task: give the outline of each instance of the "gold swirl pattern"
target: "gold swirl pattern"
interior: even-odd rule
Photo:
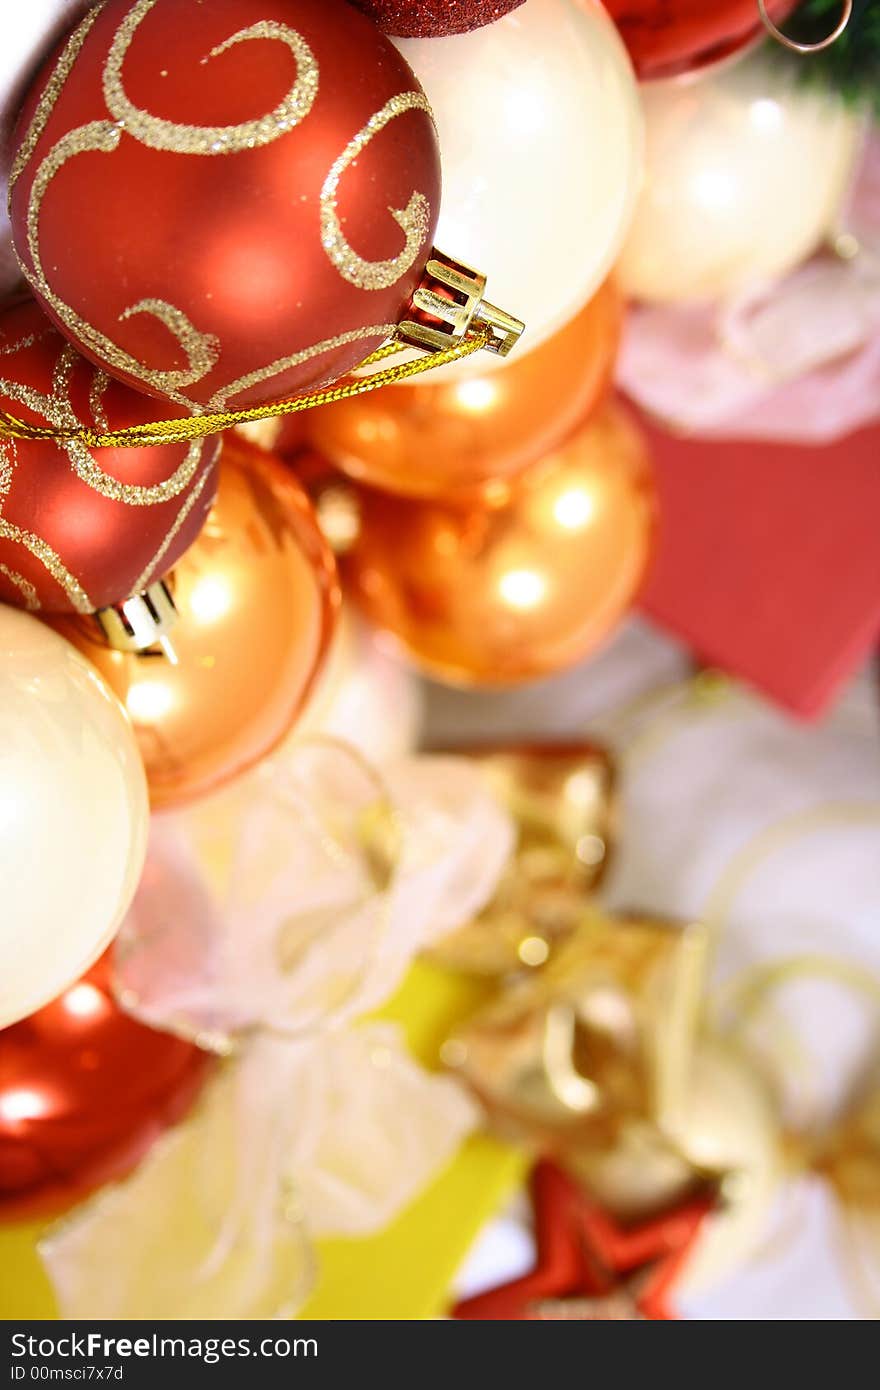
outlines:
[[[103,8],[101,4],[89,12],[72,34],[60,55],[57,63],[41,95],[30,124],[17,151],[9,174],[8,185],[10,193],[33,154],[86,38]]]
[[[63,404],[34,388],[0,377],[0,394],[25,405],[35,413],[40,415],[56,428],[62,430],[67,427],[61,421],[69,418],[65,412]]]
[[[334,162],[324,182],[320,197],[322,244],[331,262],[346,281],[361,289],[376,290],[390,287],[413,265],[430,232],[430,203],[422,192],[413,192],[405,209],[387,209],[404,232],[406,244],[397,257],[375,262],[364,259],[355,252],[344,235],[337,208],[338,189],[342,175],[381,130],[395,118],[411,110],[422,110],[433,120],[430,105],[422,92],[408,91],[394,96],[377,112],[373,114],[364,126],[349,142],[342,153]]]
[[[73,470],[80,479],[96,492],[110,500],[130,506],[150,506],[170,501],[184,491],[197,471],[203,452],[204,440],[192,440],[183,460],[173,474],[159,483],[149,486],[125,483],[104,471],[86,445],[78,439],[69,439],[61,445],[68,454]],[[36,389],[11,380],[0,378],[0,394],[25,405],[55,428],[64,431],[77,429],[80,424],[70,401],[70,382],[73,369],[80,357],[73,348],[64,345],[54,365],[51,397]],[[97,369],[93,369],[94,374],[90,394],[93,412],[95,408],[97,388],[103,389],[108,379]],[[15,347],[24,348],[35,339],[32,334],[30,339],[22,339]],[[3,473],[0,469],[0,499],[8,488],[2,488]]]
[[[82,586],[66,567],[54,549],[40,537],[13,524],[4,517],[0,515],[0,538],[21,545],[40,561],[49,573],[64,590],[75,611],[84,614],[92,613],[95,608]]]
[[[132,592],[137,593],[145,589],[156,574],[159,566],[169,548],[179,532],[192,509],[204,490],[206,484],[212,473],[212,467],[220,446],[215,441],[204,471],[179,511],[176,518],[153,557],[133,586]]]
[[[146,300],[126,311],[122,318],[138,312],[151,312],[174,334],[188,361],[187,369],[165,370],[148,368],[83,319],[50,288],[42,265],[39,243],[39,220],[43,201],[52,179],[73,156],[88,152],[109,153],[117,149],[121,136],[120,128],[102,120],[72,130],[60,139],[39,166],[32,185],[27,214],[27,238],[33,269],[26,271],[43,297],[71,333],[118,370],[156,388],[173,400],[192,409],[196,408],[177,389],[201,379],[215,364],[220,351],[215,338],[200,334],[181,311],[158,300]]]
[[[104,100],[117,123],[98,121],[76,128],[61,138],[40,164],[31,189],[27,212],[27,241],[33,268],[22,267],[70,333],[123,375],[130,375],[194,412],[201,408],[179,389],[203,379],[219,360],[220,344],[213,335],[200,333],[181,310],[157,298],[145,299],[125,310],[120,318],[123,322],[138,313],[151,313],[170,330],[189,362],[185,370],[150,369],[81,317],[51,289],[42,264],[39,245],[39,221],[43,202],[51,181],[66,162],[80,153],[116,151],[124,131],[144,144],[184,154],[207,155],[233,153],[271,143],[293,128],[307,115],[317,94],[319,82],[318,64],[306,40],[291,27],[263,20],[237,33],[211,51],[211,58],[244,41],[273,39],[287,44],[297,61],[297,81],[274,111],[258,120],[227,127],[199,127],[165,121],[133,105],[126,96],[121,68],[137,29],[158,0],[140,0],[118,27],[103,73]],[[16,178],[30,159],[92,24],[80,26],[59,59],[19,153]]]
[[[17,571],[12,569],[4,563],[0,562],[0,572],[22,595],[27,611],[34,612],[40,610],[40,605],[36,589],[33,584]]]
[[[187,385],[202,378],[216,365],[220,355],[220,342],[214,335],[199,332],[181,310],[161,299],[147,298],[126,309],[120,316],[120,321],[126,321],[139,314],[148,314],[154,316],[171,332],[183,349],[189,362],[189,369],[178,373],[162,372],[165,381],[175,376],[181,385]],[[188,402],[185,397],[180,397],[181,403],[198,412],[199,408],[195,403]]]
[[[287,24],[267,19],[257,21],[214,46],[201,61],[204,65],[244,42],[269,41],[286,45],[296,62],[295,82],[271,112],[252,120],[226,126],[201,126],[167,120],[133,103],[124,86],[124,66],[141,24],[162,0],[136,0],[115,29],[100,77],[109,119],[94,120],[65,133],[42,159],[34,175],[25,210],[26,241],[30,264],[21,263],[24,273],[70,335],[118,375],[141,383],[197,415],[206,409],[184,390],[207,377],[221,361],[221,345],[213,334],[200,331],[182,310],[154,296],[142,299],[119,315],[120,324],[140,313],[151,314],[166,327],[186,359],[186,367],[160,368],[146,365],[86,319],[51,288],[40,254],[40,221],[46,193],[59,170],[79,154],[116,152],[124,134],[151,148],[186,155],[208,157],[256,149],[276,141],[298,126],[309,114],[318,95],[320,79],[319,61],[305,37]],[[386,124],[408,111],[420,110],[434,120],[423,92],[409,91],[392,96],[349,142],[325,178],[320,195],[320,227],[323,250],[342,278],[359,289],[376,290],[391,287],[411,268],[429,236],[431,208],[425,193],[415,191],[404,209],[387,209],[404,233],[405,245],[397,257],[372,262],[357,254],[345,238],[337,206],[340,178]],[[14,161],[11,189],[33,157],[85,42],[104,7],[100,5],[87,15],[65,45],[45,87]],[[333,336],[239,377],[214,393],[209,404],[215,408],[240,393],[314,357],[363,337],[388,336],[396,325],[380,325]],[[99,476],[81,455],[72,460],[92,486]]]
[[[189,485],[203,461],[203,471],[179,509],[171,525],[143,573],[133,585],[131,592],[139,592],[153,575],[175,539],[211,477],[219,445],[218,441],[199,438],[190,441],[183,461],[170,477],[150,487],[124,483],[104,472],[86,445],[78,439],[67,440],[60,446],[66,450],[74,472],[93,491],[122,505],[149,506],[164,503],[179,495]],[[65,565],[58,554],[43,538],[16,525],[2,514],[4,500],[10,489],[19,460],[15,439],[0,437],[0,539],[21,545],[40,561],[64,591],[76,612],[91,613],[96,607],[81,584]],[[71,402],[71,384],[74,368],[82,360],[72,347],[64,343],[53,365],[51,395],[15,381],[0,379],[0,394],[23,404],[58,430],[76,429],[80,426]],[[106,428],[107,422],[101,398],[111,379],[99,369],[93,368],[89,394],[91,414],[99,428]],[[0,573],[20,591],[30,612],[40,609],[37,588],[19,572],[0,561]],[[0,355],[8,356],[31,347],[48,334],[32,332],[0,350]]]
[[[184,458],[174,473],[160,483],[150,486],[146,486],[124,483],[103,471],[86,445],[76,440],[70,440],[64,445],[76,475],[94,491],[110,500],[133,506],[152,506],[171,500],[185,490],[194,476],[202,456],[204,440],[195,440],[191,442]]]
[[[0,439],[0,514],[2,514],[4,500],[10,488],[12,481],[17,461],[17,445],[15,440],[10,438]]]
[[[54,333],[54,329],[48,324],[42,331],[29,334],[14,342],[0,347],[0,357],[14,355],[21,351],[29,348]]]
[[[222,410],[233,396],[321,354],[362,339],[377,337],[383,340],[392,336],[396,329],[396,324],[386,323],[367,326],[353,330],[325,339],[278,360],[261,369],[257,369],[222,388],[210,399],[209,408],[213,410]]]
[[[62,423],[62,428],[75,428],[78,422],[70,401],[71,379],[79,356],[70,345],[64,345],[58,355],[54,364],[52,374],[52,397],[44,398]]]
[[[102,370],[97,369],[94,373],[90,389],[90,409],[94,424],[100,429],[106,432],[109,426],[106,414],[103,405],[103,396],[110,383],[111,378]]]
[[[284,24],[267,20],[260,21],[238,32],[212,50],[203,63],[226,52],[234,45],[251,40],[274,40],[286,44],[296,59],[297,73],[295,84],[272,112],[258,119],[231,126],[196,126],[164,120],[134,105],[128,98],[123,84],[122,69],[128,51],[139,26],[159,0],[139,0],[117,29],[103,73],[103,91],[108,110],[123,127],[141,143],[154,149],[193,155],[223,155],[270,144],[300,123],[309,112],[317,95],[319,83],[318,62],[302,34]]]

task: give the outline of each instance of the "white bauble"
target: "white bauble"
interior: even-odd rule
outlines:
[[[68,643],[28,614],[0,606],[0,1027],[5,1027],[46,1004],[87,969],[112,938],[134,894],[145,858],[149,812],[145,774],[134,734],[119,702],[89,663]]]
[[[372,763],[382,765],[414,751],[421,731],[423,698],[421,683],[409,668],[383,651],[376,636],[349,611],[344,609],[326,661],[313,693],[290,736],[291,743],[313,735],[333,736],[353,745]]]
[[[617,270],[622,289],[631,297],[656,302],[720,298],[763,279],[784,274],[810,255],[834,229],[850,184],[862,130],[861,120],[833,93],[800,86],[788,70],[758,57],[685,84],[664,81],[643,88],[647,140],[645,181]]]
[[[463,35],[395,41],[425,89],[436,118],[443,164],[443,193],[436,243],[441,250],[488,275],[487,299],[526,322],[526,333],[516,352],[530,350],[563,326],[594,293],[617,257],[632,214],[642,168],[642,123],[637,89],[628,56],[613,24],[597,0],[531,0],[492,24]],[[482,352],[476,365],[465,362],[445,370],[467,374],[504,361]]]

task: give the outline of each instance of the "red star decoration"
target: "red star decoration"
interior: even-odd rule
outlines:
[[[664,1215],[631,1228],[622,1228],[553,1163],[542,1159],[534,1168],[530,1182],[536,1227],[537,1261],[533,1271],[508,1283],[460,1302],[451,1310],[454,1318],[476,1320],[617,1320],[628,1317],[649,1320],[668,1320],[676,1317],[666,1302],[698,1235],[703,1220],[714,1205],[714,1199],[702,1196]]]

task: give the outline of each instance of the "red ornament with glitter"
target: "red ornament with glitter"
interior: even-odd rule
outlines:
[[[436,134],[426,98],[404,59],[369,19],[343,0],[112,0],[91,12],[47,64],[30,93],[20,120],[10,181],[13,233],[26,276],[49,313],[81,350],[118,379],[181,404],[219,410],[295,395],[338,378],[377,347],[404,315],[430,252],[439,205],[440,175]]]
[[[372,18],[384,32],[400,37],[440,37],[468,32],[491,23],[523,4],[525,0],[351,0],[357,7]]]
[[[124,601],[164,575],[198,535],[215,496],[218,442],[215,438],[152,447],[90,448],[76,440],[65,443],[0,437],[0,601],[35,611],[88,613]],[[0,311],[0,410],[28,424],[69,431],[85,427],[107,431],[189,412],[152,400],[109,378],[75,351],[31,300]]]
[[[640,80],[658,79],[682,74],[721,60],[766,36],[757,0],[604,0],[605,6],[620,31]],[[766,10],[769,18],[779,26],[795,8],[798,0],[767,0]]]
[[[0,1032],[0,1221],[60,1212],[96,1188],[129,1172],[164,1130],[184,1117],[210,1074],[212,1057],[189,1042],[140,1024],[122,1011],[113,994],[111,956],[107,954],[79,981],[34,1015]]]

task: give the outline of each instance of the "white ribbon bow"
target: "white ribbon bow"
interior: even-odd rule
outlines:
[[[118,940],[120,998],[142,1020],[232,1053],[191,1118],[159,1142],[130,1180],[95,1197],[45,1239],[40,1250],[66,1317],[209,1318],[288,1316],[303,1303],[313,1279],[311,1236],[362,1235],[382,1228],[452,1155],[475,1121],[474,1107],[454,1082],[425,1072],[410,1058],[393,1025],[357,1022],[391,995],[417,951],[476,913],[488,900],[512,848],[513,827],[466,759],[411,757],[379,775],[353,749],[328,740],[297,744],[225,793],[188,812],[155,817],[144,880]]]

